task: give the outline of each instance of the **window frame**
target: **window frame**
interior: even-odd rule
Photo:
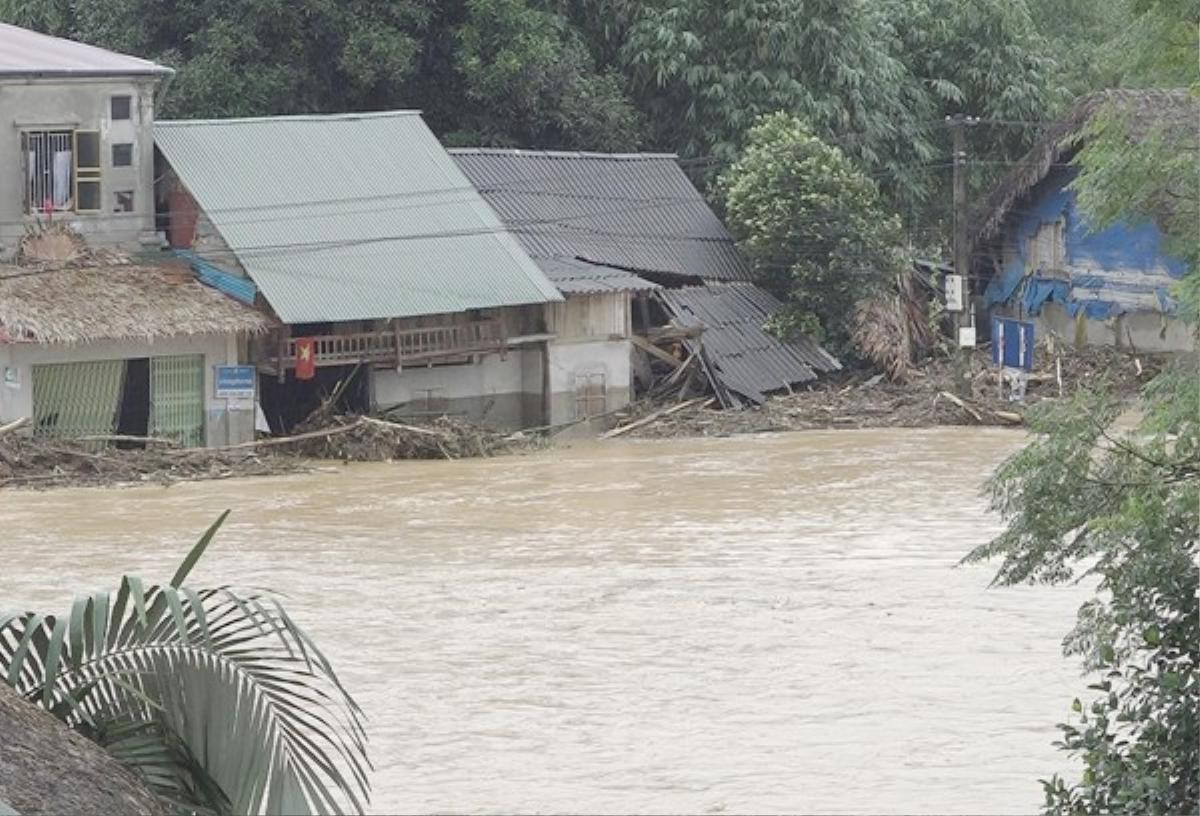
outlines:
[[[133,167],[134,163],[134,157],[133,142],[112,142],[110,145],[110,163],[112,168],[118,168]],[[117,163],[117,148],[128,148],[128,162],[124,163]]]
[[[110,121],[133,121],[133,94],[115,94],[109,97],[109,108],[108,112]],[[119,98],[125,100],[127,106],[126,115],[122,117],[117,117],[113,106]]]
[[[99,129],[84,129],[80,128],[72,131],[74,177],[73,178],[74,212],[78,213],[91,214],[103,212],[104,206],[102,178],[102,144],[101,133]],[[96,139],[96,162],[94,166],[83,166],[80,162],[80,155],[79,144],[81,134],[86,135],[94,134]],[[96,206],[92,208],[82,208],[79,190],[81,184],[96,184]]]

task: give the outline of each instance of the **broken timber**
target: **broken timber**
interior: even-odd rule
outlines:
[[[649,424],[661,418],[675,413],[703,402],[707,405],[711,404],[714,400],[706,397],[699,397],[655,412],[628,424],[611,430],[602,435],[601,439],[608,439],[616,437]]]

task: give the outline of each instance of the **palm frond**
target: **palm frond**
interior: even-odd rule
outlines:
[[[45,708],[104,745],[125,764],[138,772],[167,802],[186,809],[201,806],[217,813],[258,814],[363,812],[369,790],[363,716],[318,648],[269,592],[222,587],[198,590],[172,584],[146,586],[137,577],[125,576],[114,593],[98,592],[78,598],[65,616],[30,613],[0,616],[0,671],[19,694]],[[197,559],[220,523],[207,531],[193,552]],[[196,560],[190,556],[175,577],[180,583]]]

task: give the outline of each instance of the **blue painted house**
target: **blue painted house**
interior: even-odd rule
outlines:
[[[1096,229],[1079,206],[1071,186],[1077,172],[1071,161],[1088,122],[1100,111],[1115,106],[1129,114],[1130,138],[1137,139],[1166,130],[1196,139],[1200,104],[1188,91],[1118,90],[1084,96],[1059,123],[1049,129],[985,202],[974,228],[974,274],[982,289],[982,305],[992,314],[1035,321],[1039,338],[1051,333],[1076,344],[1120,346],[1140,351],[1181,351],[1195,348],[1194,331],[1177,318],[1173,289],[1186,270],[1182,261],[1167,254],[1160,228],[1150,220]]]

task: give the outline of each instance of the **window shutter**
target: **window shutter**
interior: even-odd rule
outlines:
[[[100,154],[100,132],[79,130],[74,132],[75,186],[75,212],[99,212],[102,208],[100,182],[101,167]]]

